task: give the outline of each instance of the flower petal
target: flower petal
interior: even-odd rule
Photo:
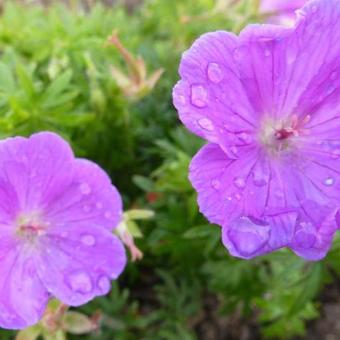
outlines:
[[[120,240],[105,229],[91,225],[84,224],[76,227],[64,228],[63,227],[51,229],[48,234],[42,242],[42,247],[47,250],[40,253],[38,264],[38,270],[39,276],[48,291],[63,302],[72,306],[77,306],[85,303],[97,296],[107,294],[111,287],[110,279],[116,279],[124,269],[126,262],[126,257],[124,248]]]
[[[297,215],[296,211],[292,210],[290,211],[281,211],[273,212],[265,216],[265,218],[261,220],[243,216],[225,225],[222,230],[222,239],[225,246],[229,251],[231,255],[241,258],[248,259],[271,252],[280,248],[288,246],[293,238]]]
[[[31,254],[29,248],[24,248],[15,241],[12,235],[8,235],[0,237],[0,292],[0,325],[2,328],[15,329],[25,328],[34,324],[39,321],[42,316],[46,306],[49,296],[45,288],[37,274],[34,255]]]
[[[1,181],[6,183],[8,195],[10,195],[16,207],[20,212],[31,211],[41,207],[48,196],[59,193],[72,175],[72,169],[70,163],[74,157],[71,149],[67,143],[59,136],[50,132],[41,132],[33,135],[29,138],[16,137],[6,139],[0,143],[0,161],[2,165],[0,172]]]
[[[282,118],[294,114],[302,116],[311,115],[318,105],[327,97],[334,96],[339,84],[336,75],[339,70],[339,61],[340,45],[337,40],[340,33],[340,4],[337,0],[323,1],[311,1],[299,11],[298,21],[295,27],[289,29],[270,25],[250,25],[240,34],[238,50],[238,62],[242,80],[245,85],[248,95],[256,107],[256,111]]]
[[[84,159],[76,159],[72,165],[74,175],[71,182],[64,188],[62,193],[50,200],[46,206],[46,214],[47,218],[52,225],[56,225],[63,224],[68,227],[73,224],[85,224],[105,227],[110,230],[117,226],[122,217],[122,203],[121,198],[118,192],[107,175],[99,166],[92,162]]]
[[[293,251],[298,255],[308,260],[313,261],[319,260],[325,257],[330,248],[333,237],[336,230],[336,220],[335,222],[336,209],[308,200],[301,203],[303,208],[298,219],[294,237],[290,245]]]
[[[221,139],[225,139],[227,133],[241,132],[246,133],[252,129],[256,123],[256,116],[242,85],[234,58],[234,51],[237,46],[237,37],[230,33],[222,31],[202,35],[188,51],[183,54],[180,66],[181,79],[173,90],[173,100],[182,121],[191,131],[211,142],[217,143]]]
[[[250,216],[261,219],[266,209],[291,209],[299,206],[298,198],[303,194],[303,188],[291,169],[287,160],[288,167],[284,167],[276,162],[270,162],[264,154],[251,146],[237,148],[237,159],[230,159],[222,149],[217,144],[208,144],[201,149],[193,159],[190,166],[189,179],[198,193],[198,201],[201,211],[210,221],[221,225],[231,221],[238,216]]]

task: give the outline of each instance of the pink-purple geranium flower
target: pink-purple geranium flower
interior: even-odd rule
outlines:
[[[96,296],[107,294],[111,286],[110,280],[118,277],[126,263],[125,251],[119,239],[110,233],[120,220],[122,213],[122,203],[119,194],[104,171],[95,164],[87,160],[75,158],[69,145],[56,134],[44,132],[33,135],[29,138],[16,137],[7,139],[0,142],[0,310],[0,327],[13,329],[22,328],[35,323],[41,318],[48,300],[51,295],[72,306],[84,304]]]
[[[305,4],[308,0],[262,0],[260,3],[260,7],[259,9],[262,14],[268,17],[268,22],[275,24],[282,24],[288,26],[293,26],[295,22],[296,18],[295,12]]]
[[[289,247],[298,255],[309,260],[315,260],[325,257],[336,229],[335,216],[340,200],[340,0],[318,0],[309,2],[299,13],[296,25],[292,28],[269,25],[250,25],[237,36],[231,33],[220,31],[206,34],[199,38],[183,56],[179,70],[181,77],[173,92],[173,99],[181,120],[191,131],[208,141],[193,159],[190,168],[190,180],[197,191],[200,210],[211,222],[221,225],[223,242],[232,255],[247,259],[284,247]]]

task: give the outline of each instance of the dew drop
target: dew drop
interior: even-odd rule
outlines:
[[[82,194],[87,195],[91,193],[91,187],[86,183],[81,183],[79,187],[80,190]]]
[[[61,233],[61,237],[66,238],[68,236],[68,232],[65,231]]]
[[[106,219],[110,219],[112,217],[112,213],[110,211],[106,211],[104,214],[104,216]]]
[[[335,90],[335,87],[332,85],[330,85],[327,89],[326,94],[328,95],[332,94]]]
[[[85,205],[83,206],[83,210],[86,214],[87,213],[91,212],[92,209],[90,205]]]
[[[276,195],[274,196],[278,199],[281,200],[284,198],[284,194],[283,191],[278,189],[279,190],[276,190],[274,194]]]
[[[99,209],[99,210],[103,208],[103,204],[101,202],[97,202],[96,204],[96,208]]]
[[[238,201],[240,201],[242,197],[242,195],[237,193],[237,194],[234,195],[235,199]]]
[[[295,241],[298,245],[299,247],[304,248],[308,248],[312,247],[315,243],[316,241],[316,237],[314,234],[304,230],[299,230],[295,235]]]
[[[330,177],[329,177],[325,179],[323,183],[325,186],[332,186],[334,183],[334,178]]]
[[[248,47],[244,46],[242,46],[234,50],[234,54],[233,55],[236,61],[240,61],[241,60],[249,54],[249,50]]]
[[[297,51],[295,49],[291,48],[287,50],[286,59],[288,65],[289,63],[289,65],[294,63],[297,57]]]
[[[182,105],[184,106],[186,104],[186,100],[185,96],[181,95],[178,95],[177,98],[178,102]]]
[[[244,179],[245,178],[239,177],[235,177],[233,182],[236,187],[242,189],[245,187],[246,183]]]
[[[231,147],[227,149],[226,148],[226,153],[229,158],[232,159],[237,159],[238,157],[238,150],[236,146],[233,146]]]
[[[209,131],[213,131],[214,129],[213,123],[208,119],[207,118],[203,118],[199,120],[198,121],[199,126],[205,130]]]
[[[232,223],[228,232],[226,235],[237,251],[240,255],[247,257],[251,256],[265,245],[269,238],[269,231],[270,229],[266,226],[257,223],[257,221],[253,221],[246,217],[242,217]]]
[[[213,83],[220,83],[223,79],[224,77],[223,72],[219,64],[215,63],[209,63],[207,71],[208,77]]]
[[[266,49],[264,52],[265,57],[269,57],[271,54],[270,50]]]
[[[250,134],[245,132],[242,132],[237,134],[238,139],[245,144],[250,144],[252,142],[252,138]]]
[[[205,88],[201,85],[192,85],[191,88],[191,101],[193,105],[199,108],[202,108],[206,107],[207,104],[208,94]]]
[[[333,159],[338,159],[340,155],[340,150],[336,150],[332,152],[331,157]]]
[[[73,291],[85,294],[85,293],[89,293],[92,289],[92,284],[91,279],[87,273],[80,271],[76,272],[75,272],[70,275],[69,274],[69,279],[70,285]]]
[[[110,291],[111,285],[110,280],[105,276],[101,276],[98,280],[98,284],[97,282],[98,287],[102,293],[103,294],[105,295],[106,294]]]
[[[89,234],[84,234],[86,235],[82,235],[81,238],[80,237],[82,243],[87,246],[91,246],[95,245],[96,241],[95,237],[94,236]]]
[[[221,184],[219,180],[212,180],[211,184],[213,188],[217,190],[219,189]]]
[[[265,186],[268,182],[267,177],[266,175],[259,171],[254,171],[253,174],[253,179],[254,185],[255,185],[259,187]]]

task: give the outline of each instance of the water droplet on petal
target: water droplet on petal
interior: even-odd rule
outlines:
[[[224,243],[226,239],[230,241],[235,248],[238,254],[245,257],[250,257],[258,251],[263,247],[264,247],[268,240],[270,235],[270,228],[267,226],[260,223],[260,220],[258,223],[246,217],[242,217],[237,220],[233,221],[227,233],[223,235]]]
[[[316,237],[313,233],[303,230],[299,230],[295,235],[295,241],[299,247],[304,248],[310,248],[314,245],[316,241]]]
[[[289,65],[294,63],[297,57],[297,52],[298,52],[295,48],[291,47],[293,48],[288,48],[286,56],[287,65],[288,63]]]
[[[85,272],[79,271],[69,275],[69,279],[70,285],[73,291],[85,294],[85,293],[89,293],[92,289],[92,284],[90,276]]]
[[[252,141],[252,138],[250,134],[245,132],[240,132],[242,133],[238,133],[237,136],[240,141],[247,145],[248,143],[249,145]]]
[[[214,126],[212,122],[208,119],[207,118],[203,118],[199,120],[198,121],[199,126],[205,130],[209,131],[213,131],[214,130]]]
[[[331,155],[331,158],[334,159],[338,159],[340,155],[340,150],[334,150]]]
[[[68,232],[65,231],[61,233],[61,237],[66,238],[68,236]]]
[[[98,209],[102,209],[103,208],[103,204],[101,202],[97,202],[96,204],[96,208]]]
[[[274,194],[275,194],[276,198],[282,200],[284,197],[284,192],[281,190],[276,190]]]
[[[238,193],[234,195],[235,199],[238,201],[240,201],[242,197],[242,195]]]
[[[111,219],[112,217],[112,213],[110,211],[106,211],[104,215],[105,218],[107,219]]]
[[[267,57],[269,57],[271,54],[270,50],[266,49],[264,52],[264,55]]]
[[[259,187],[265,186],[268,182],[267,176],[262,172],[260,171],[254,171],[253,174],[253,179],[254,185],[258,186]]]
[[[325,186],[332,186],[334,183],[334,178],[330,177],[329,177],[325,179],[323,183]]]
[[[82,194],[87,195],[91,193],[91,187],[86,183],[81,183],[79,187],[80,190]]]
[[[312,13],[316,13],[318,11],[318,7],[315,5],[311,7],[311,9]]]
[[[81,236],[81,241],[84,245],[88,246],[92,246],[95,245],[96,241],[95,237],[94,236],[89,234],[86,234]]]
[[[199,108],[203,108],[207,105],[208,95],[207,90],[201,85],[192,85],[191,88],[191,100],[193,105]]]
[[[236,61],[237,61],[241,60],[249,55],[249,48],[245,46],[241,46],[237,48],[236,48],[233,55]]]
[[[176,97],[179,103],[184,106],[186,104],[186,100],[185,96],[181,95],[179,95]]]
[[[227,156],[231,159],[237,159],[238,157],[238,148],[235,146],[233,146],[225,150]]]
[[[330,78],[331,80],[335,80],[337,77],[337,72],[335,71],[331,73]]]
[[[90,205],[85,205],[83,206],[83,210],[86,214],[87,213],[91,212],[92,209]]]
[[[211,184],[213,188],[217,190],[219,189],[221,184],[219,180],[212,180]]]
[[[245,179],[241,177],[236,177],[233,182],[235,186],[241,189],[243,189],[246,185]]]
[[[327,89],[326,94],[328,95],[332,94],[335,90],[335,87],[332,85],[330,85]]]
[[[207,71],[208,74],[208,78],[214,83],[220,83],[223,79],[224,77],[223,72],[219,64],[215,63],[209,63]]]
[[[102,293],[103,294],[105,295],[106,294],[109,292],[111,287],[111,283],[109,279],[105,276],[101,276],[98,281],[98,284],[97,282],[98,287]]]

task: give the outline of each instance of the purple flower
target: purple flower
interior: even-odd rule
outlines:
[[[296,18],[295,11],[303,6],[308,0],[262,0],[260,4],[260,13],[265,15],[269,15],[268,22],[275,24],[283,24],[289,26],[293,26],[295,22]]]
[[[268,25],[249,25],[239,36],[223,31],[209,33],[199,38],[183,56],[180,66],[181,79],[173,90],[173,99],[181,120],[188,129],[209,142],[193,159],[190,168],[190,180],[197,191],[200,210],[211,222],[222,226],[223,242],[232,255],[247,259],[284,247],[289,247],[298,255],[309,260],[318,260],[326,255],[336,229],[335,216],[340,200],[340,0],[320,0],[310,2],[299,12],[298,21],[294,28]]]
[[[110,233],[120,220],[122,213],[122,203],[119,194],[104,171],[95,164],[87,160],[75,158],[69,145],[57,135],[49,132],[34,134],[28,139],[20,137],[10,138],[0,142],[0,290],[0,326],[4,328],[17,329],[36,323],[41,317],[50,295],[54,296],[70,306],[82,305],[97,296],[107,294],[111,288],[110,280],[118,277],[126,263],[125,251],[119,239]]]

